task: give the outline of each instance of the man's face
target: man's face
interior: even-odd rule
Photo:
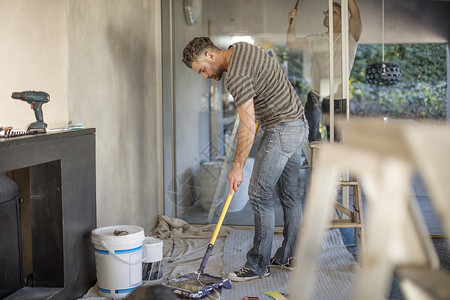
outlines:
[[[208,57],[203,57],[198,59],[192,63],[192,69],[197,73],[203,76],[205,79],[210,78],[215,80],[218,81],[222,78],[222,74],[224,71],[222,67],[212,59]]]
[[[340,19],[341,15],[340,12],[340,8],[336,6],[333,6],[333,25],[334,29],[337,29],[340,24]],[[324,13],[324,17],[323,24],[326,28],[329,28],[329,14],[328,10],[323,12]]]

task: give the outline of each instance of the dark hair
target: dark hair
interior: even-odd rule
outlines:
[[[197,60],[199,56],[207,51],[214,51],[219,50],[208,37],[196,37],[188,43],[183,52],[183,63],[190,68],[192,68],[192,63]]]

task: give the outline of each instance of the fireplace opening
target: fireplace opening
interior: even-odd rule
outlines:
[[[20,201],[19,192],[19,188],[17,184],[4,174],[0,174],[0,228],[1,232],[0,255],[0,300],[22,287],[22,254],[21,243],[20,220],[20,210],[19,205]]]
[[[63,228],[61,170],[61,160],[46,163],[6,172],[0,175],[0,202],[0,229],[2,238],[0,244],[0,300],[8,296],[12,299],[24,289],[34,290],[40,294],[39,288],[64,288]],[[53,293],[61,289],[47,289]]]

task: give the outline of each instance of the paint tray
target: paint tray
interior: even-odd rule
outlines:
[[[185,298],[196,299],[200,299],[205,297],[213,290],[223,286],[228,289],[232,289],[231,283],[229,279],[211,275],[202,272],[199,278],[201,284],[197,281],[198,273],[190,273],[167,281],[162,284],[171,289],[173,293],[181,296]]]

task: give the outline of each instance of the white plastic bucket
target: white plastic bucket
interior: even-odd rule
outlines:
[[[93,230],[91,238],[94,247],[96,266],[98,292],[102,296],[110,298],[124,298],[135,289],[142,285],[142,277],[141,273],[142,267],[142,262],[144,258],[143,251],[143,242],[145,237],[143,228],[136,226],[120,225],[98,228]],[[125,231],[129,234],[117,236],[113,233],[116,231]]]
[[[142,277],[143,281],[152,281],[161,279],[163,275],[162,267],[163,253],[163,242],[157,238],[149,237],[145,237],[144,243],[147,253],[147,258],[143,262],[142,273]]]

